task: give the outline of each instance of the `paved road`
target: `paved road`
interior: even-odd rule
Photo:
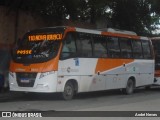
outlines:
[[[154,88],[151,90],[137,89],[133,95],[123,95],[119,90],[105,91],[101,92],[85,93],[77,95],[73,100],[69,101],[65,101],[58,98],[56,94],[30,94],[28,95],[20,93],[9,93],[1,94],[0,97],[0,111],[160,111],[160,88]],[[66,120],[74,120],[75,118],[67,118],[63,117],[61,118],[56,118],[53,119],[59,120],[59,119]],[[97,117],[91,118],[91,117],[88,119],[95,120],[100,119]],[[124,117],[126,118],[119,118],[117,119],[128,120],[128,118]],[[141,118],[141,120],[145,119],[146,120],[151,120],[148,118]],[[110,119],[116,119],[114,118],[109,118],[108,116],[107,120]],[[77,118],[75,120],[79,120],[83,118]],[[138,120],[138,118],[131,118],[129,119],[134,119]],[[158,120],[158,118],[157,118],[153,118],[151,119]],[[14,119],[18,120],[21,118],[14,118]],[[49,120],[54,118],[47,118]],[[8,120],[10,119],[6,118],[4,119]],[[103,119],[107,119],[105,118],[100,118]],[[43,119],[45,118],[40,118]]]

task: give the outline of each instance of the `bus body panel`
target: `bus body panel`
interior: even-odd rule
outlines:
[[[155,63],[155,72],[154,77],[155,79],[153,85],[160,85],[160,48],[159,50],[160,42],[160,37],[153,37],[151,38],[154,51]]]
[[[154,85],[160,85],[160,70],[156,70],[155,73],[155,80]]]
[[[136,60],[133,62],[126,64],[122,64],[119,66],[99,73],[99,74],[95,72],[96,66],[98,66],[97,63],[98,59],[94,59],[88,60],[85,58],[78,58],[79,60],[79,64],[77,67],[74,59],[70,59],[64,60],[59,62],[59,68],[58,73],[54,71],[54,74],[52,74],[43,78],[39,79],[41,73],[38,73],[35,82],[34,87],[18,87],[17,81],[16,79],[16,75],[14,72],[12,76],[10,74],[9,76],[12,81],[10,81],[11,87],[10,85],[10,90],[17,91],[39,92],[63,92],[65,84],[68,80],[76,80],[78,84],[78,92],[85,92],[103,90],[114,89],[125,88],[127,82],[130,77],[134,77],[136,81],[136,87],[146,85],[152,84],[152,77],[154,73],[153,60],[147,61],[143,60]],[[107,63],[107,62],[105,63],[109,65],[113,63]],[[149,68],[153,68],[153,69],[149,69]]]
[[[58,71],[59,71],[58,75],[78,75],[82,76],[87,75],[91,75],[95,74],[95,69],[97,64],[97,60],[99,59],[93,58],[69,58],[71,59],[61,60],[59,62],[59,66]]]
[[[155,77],[155,81],[153,85],[160,85],[160,77]]]
[[[121,65],[119,62],[119,66],[113,67],[104,71],[100,72],[100,70],[95,70],[99,67],[96,66],[100,66],[103,65],[95,58],[90,59],[82,58],[76,58],[79,62],[79,66],[76,66],[75,61],[75,59],[70,59],[64,60],[59,62],[59,70],[58,76],[63,78],[60,78],[60,82],[63,83],[62,87],[58,87],[60,88],[64,88],[64,86],[67,81],[72,79],[77,81],[78,85],[78,92],[85,92],[92,91],[105,90],[114,89],[125,88],[128,80],[129,78],[134,77],[135,79],[135,87],[146,85],[149,85],[153,83],[154,69],[153,60],[127,60],[123,59],[123,60],[118,59],[114,60],[113,59],[109,60],[109,58],[107,59],[103,59],[106,65],[102,64],[108,69],[113,63],[121,61]],[[124,66],[124,63],[128,63],[126,64]]]
[[[33,87],[25,87],[21,86],[21,87],[18,85],[18,80],[16,74],[17,73],[11,73],[11,71],[9,75],[10,83],[10,90],[13,91],[17,91],[32,92],[44,92],[48,93],[52,92],[56,92],[57,86],[57,71],[53,71],[51,74],[41,77],[41,73],[38,73],[36,76],[35,81]],[[27,82],[27,80],[25,80],[19,79],[19,81],[22,81]],[[27,74],[31,74],[33,73],[29,73]],[[24,77],[23,79],[25,79]]]
[[[65,85],[68,80],[76,80],[77,82],[78,84],[79,82],[80,80],[80,76],[65,76],[67,75],[63,76],[59,76],[58,74],[57,90],[56,88],[57,93],[58,92],[63,92],[64,90]],[[78,89],[79,88],[79,84],[78,85]]]
[[[38,73],[50,71],[57,71],[58,69],[58,57],[57,57],[53,59],[43,63],[26,64],[18,63],[17,63],[13,61],[11,61],[10,67],[10,71],[13,72],[36,72]]]

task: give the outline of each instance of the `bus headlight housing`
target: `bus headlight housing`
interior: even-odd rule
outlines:
[[[54,71],[50,71],[50,72],[41,73],[39,79],[40,79],[51,74],[54,74]]]

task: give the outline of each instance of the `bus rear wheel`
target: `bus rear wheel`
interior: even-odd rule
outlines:
[[[126,88],[123,89],[123,93],[127,94],[128,95],[132,94],[134,91],[134,89],[135,85],[133,80],[131,79],[129,79],[127,83]]]
[[[73,98],[74,94],[74,87],[72,83],[73,82],[67,82],[64,88],[64,90],[62,94],[62,98],[65,100],[71,100]]]

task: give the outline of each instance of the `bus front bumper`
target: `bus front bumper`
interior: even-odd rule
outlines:
[[[36,92],[47,93],[51,93],[56,92],[57,84],[57,71],[52,71],[54,72],[41,73],[37,73],[37,74],[34,81],[33,86],[29,85],[30,80],[28,77],[28,79],[23,77],[19,78],[16,76],[18,76],[17,73],[14,73],[10,72],[9,75],[9,83],[10,91],[14,91],[31,92]]]

